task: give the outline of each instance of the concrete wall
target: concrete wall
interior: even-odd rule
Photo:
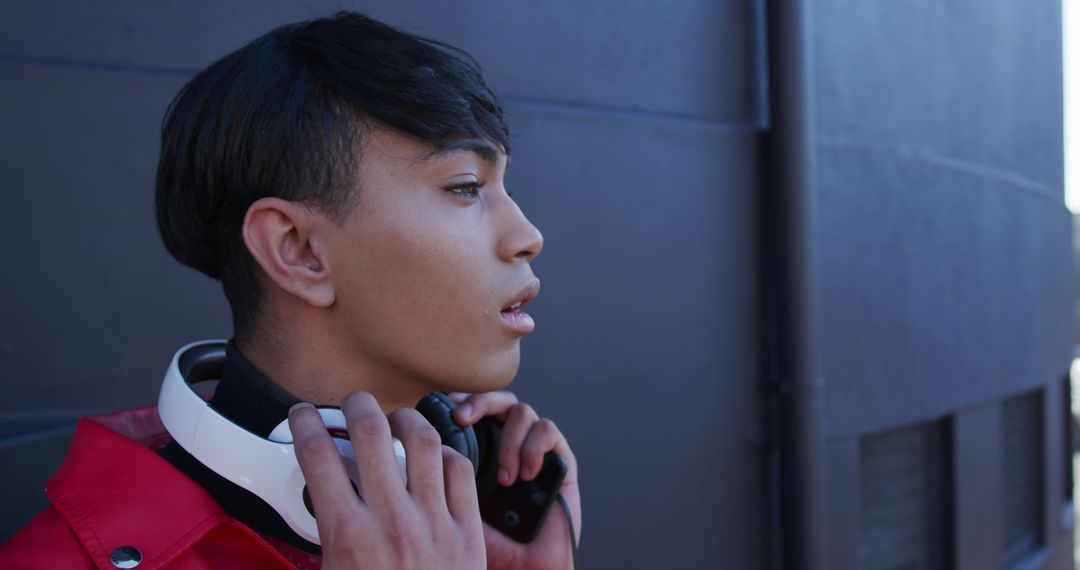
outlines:
[[[829,446],[833,534],[832,570],[856,568],[857,513],[839,495],[858,486],[859,442],[868,435],[945,419],[951,438],[955,567],[961,570],[1004,567],[1006,509],[1002,476],[1011,458],[1003,456],[1002,401],[1024,392],[1042,400],[1044,449],[1041,480],[1042,546],[1028,558],[1046,568],[1072,568],[1071,506],[1065,486],[1066,426],[1063,386],[1076,340],[1072,309],[1075,287],[1071,246],[1071,218],[1063,203],[1060,1],[1026,1],[859,3],[819,0],[813,3],[819,225],[823,362],[828,383],[825,422]]]

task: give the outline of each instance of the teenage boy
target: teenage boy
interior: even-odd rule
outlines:
[[[165,115],[156,193],[157,221],[166,247],[177,260],[221,281],[232,310],[234,334],[211,406],[234,423],[263,437],[287,417],[317,519],[321,548],[296,535],[268,504],[199,463],[164,432],[154,407],[81,420],[66,461],[46,488],[52,504],[0,549],[0,566],[46,568],[262,568],[297,567],[358,568],[567,568],[573,563],[568,519],[553,512],[531,543],[516,542],[480,522],[472,465],[459,454],[441,445],[435,429],[413,408],[424,395],[438,390],[458,393],[454,420],[467,427],[490,415],[506,421],[498,454],[500,484],[535,478],[546,452],[555,451],[569,467],[561,490],[577,533],[582,526],[576,460],[560,430],[503,389],[517,373],[521,338],[533,330],[533,319],[520,309],[540,292],[529,264],[542,248],[542,237],[503,187],[510,142],[500,107],[471,57],[449,46],[409,35],[354,12],[278,28],[203,70],[182,89]],[[342,407],[356,454],[363,499],[354,492],[314,405]],[[400,439],[407,453],[407,484],[398,471],[391,437]]]

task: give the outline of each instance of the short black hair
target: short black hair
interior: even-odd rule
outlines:
[[[374,126],[383,126],[434,144],[460,138],[475,138],[490,141],[509,154],[509,134],[498,99],[483,81],[478,63],[464,52],[443,43],[409,34],[355,12],[340,12],[334,16],[278,27],[201,71],[185,85],[170,104],[162,123],[162,147],[157,171],[155,203],[158,228],[168,252],[180,262],[220,281],[232,309],[235,334],[242,335],[255,326],[262,293],[261,272],[242,241],[241,228],[248,207],[259,198],[276,197],[306,204],[340,222],[355,203],[355,174],[364,132]]]

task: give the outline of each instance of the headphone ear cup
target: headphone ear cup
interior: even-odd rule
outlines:
[[[474,464],[476,471],[478,490],[482,492],[495,490],[500,487],[497,480],[498,460],[498,446],[501,439],[503,423],[494,417],[484,417],[472,426],[478,449],[478,462]]]
[[[438,432],[444,444],[454,449],[470,460],[476,469],[480,469],[480,451],[475,431],[471,427],[459,425],[452,417],[452,413],[457,405],[441,392],[434,392],[423,397],[415,408],[425,417]]]

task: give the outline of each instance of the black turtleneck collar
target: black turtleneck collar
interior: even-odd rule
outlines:
[[[289,407],[300,401],[255,367],[239,350],[231,339],[226,346],[226,360],[221,378],[210,403],[221,414],[245,429],[263,437],[268,436],[276,426],[287,419]],[[247,490],[226,480],[200,463],[173,441],[159,451],[159,455],[199,484],[233,517],[258,532],[280,538],[309,552],[321,554],[319,546],[305,540],[291,530],[284,521],[269,505]]]
[[[226,362],[221,379],[215,391],[211,405],[225,416],[242,427],[258,435],[266,437],[283,421],[287,419],[289,407],[301,401],[281,387],[254,366],[240,351],[232,339],[226,345]]]

